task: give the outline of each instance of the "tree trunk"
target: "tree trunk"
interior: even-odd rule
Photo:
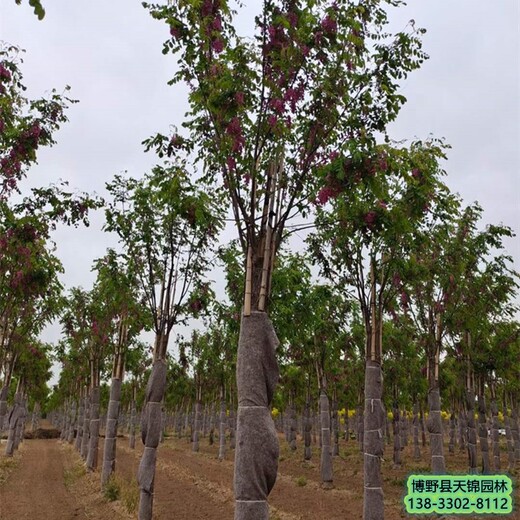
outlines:
[[[332,403],[332,434],[333,438],[332,455],[335,456],[339,456],[339,423],[338,408],[337,401],[334,399]]]
[[[219,434],[219,449],[218,460],[224,460],[226,452],[226,426],[227,422],[226,409],[226,403],[224,399],[221,399],[220,406]]]
[[[455,413],[452,411],[450,415],[450,420],[449,441],[449,453],[455,453],[455,439],[456,435],[455,420]]]
[[[511,432],[514,444],[515,454],[515,461],[520,463],[520,442],[519,419],[519,415],[514,403],[511,404],[512,409],[511,418]]]
[[[297,448],[296,442],[297,436],[297,427],[296,414],[295,410],[293,406],[291,406],[289,412],[289,419],[288,417],[289,423],[289,446],[292,451],[295,451]]]
[[[312,454],[311,444],[312,438],[311,439],[312,422],[310,414],[310,406],[308,401],[305,406],[303,420],[303,426],[304,448],[304,460],[311,460]]]
[[[194,423],[193,442],[192,447],[192,451],[197,452],[199,451],[199,441],[201,421],[201,402],[197,399],[195,404]]]
[[[477,474],[477,439],[475,423],[474,410],[475,396],[472,390],[468,389],[466,393],[467,405],[467,444],[469,467],[469,474]]]
[[[81,455],[84,460],[86,460],[88,453],[89,442],[90,428],[90,418],[91,402],[92,392],[89,392],[85,399],[85,405],[83,425],[83,432],[81,448]]]
[[[422,405],[420,405],[419,410],[420,423],[421,431],[421,435],[422,447],[425,448],[427,443],[426,438],[426,434],[425,419],[423,411]]]
[[[237,426],[236,423],[235,412],[233,402],[231,402],[229,414],[229,422],[230,444],[230,450],[234,450],[236,446],[236,436],[237,432],[236,430]]]
[[[155,479],[155,468],[157,461],[157,451],[162,431],[162,402],[166,388],[166,379],[167,369],[166,362],[162,356],[154,361],[154,362],[146,390],[146,398],[143,410],[141,414],[141,439],[144,445],[144,449],[137,475],[140,490],[139,509],[139,520],[151,520],[152,516],[154,483]],[[165,344],[162,348],[165,353],[168,341],[168,336],[156,338],[156,344]]]
[[[419,406],[416,401],[413,406],[413,433],[414,455],[414,460],[420,460],[421,454],[419,443]]]
[[[511,419],[506,412],[504,416],[506,435],[507,446],[508,458],[508,472],[511,473],[514,471],[515,465],[515,456],[514,443],[511,431]]]
[[[18,450],[19,444],[23,442],[23,439],[25,427],[25,421],[27,414],[27,398],[22,396],[20,416],[16,426],[14,441],[14,451]]]
[[[101,483],[102,487],[106,485],[110,477],[115,470],[116,456],[116,448],[119,410],[120,406],[122,380],[119,378],[112,378],[110,392],[110,398],[108,407],[107,416],[103,457],[103,462],[101,476]]]
[[[252,311],[249,316],[242,316],[237,361],[238,419],[237,424],[237,439],[235,457],[234,489],[236,502],[235,513],[235,520],[268,520],[269,514],[267,498],[276,481],[279,451],[278,439],[271,414],[270,407],[279,375],[275,352],[279,343],[269,317],[264,312]]]
[[[72,444],[74,440],[74,432],[76,428],[77,414],[77,406],[76,401],[73,401],[72,404],[71,411],[71,415],[70,426],[68,432],[67,439],[66,439],[69,444]]]
[[[89,471],[93,471],[97,470],[98,460],[99,430],[100,430],[100,416],[99,412],[100,404],[100,388],[97,384],[92,390],[91,396],[90,415],[89,433],[90,433],[87,458],[87,468]]]
[[[8,385],[3,385],[0,391],[0,434],[4,429],[4,425],[6,421],[7,411],[7,398],[9,389]]]
[[[130,418],[129,427],[130,428],[129,435],[129,448],[133,450],[134,448],[135,450],[136,428],[137,415],[136,410],[136,404],[135,399],[132,399],[131,406]]]
[[[323,489],[333,489],[333,467],[331,453],[331,442],[330,419],[329,400],[324,390],[321,390],[320,397],[320,418],[322,438],[320,470],[322,485]]]
[[[31,431],[34,431],[33,432],[38,428],[39,424],[40,411],[40,407],[39,403],[35,403],[33,409],[31,424]],[[1,429],[0,427],[0,431],[1,433]]]
[[[364,422],[363,409],[360,407],[358,407],[357,414],[357,431],[356,429],[358,443],[360,451],[363,452],[364,436]]]
[[[16,392],[13,407],[10,412],[8,416],[9,429],[7,442],[5,450],[5,456],[12,457],[14,453],[16,445],[16,436],[18,424],[21,419],[22,413],[22,392]]]
[[[440,400],[440,394],[438,385],[435,385],[432,389],[431,387],[428,394],[429,410],[429,415],[427,424],[427,428],[430,435],[431,467],[432,474],[437,475],[441,475],[446,473],[444,453],[443,450],[443,434],[441,413]]]
[[[393,457],[394,469],[401,467],[401,446],[400,423],[400,417],[398,405],[394,403],[393,412],[393,434],[394,438],[393,449]]]
[[[77,429],[75,443],[75,449],[79,452],[81,451],[83,432],[84,417],[85,401],[85,397],[83,396],[83,392],[80,393],[79,406],[78,416]]]
[[[385,414],[381,399],[382,395],[382,377],[381,366],[379,362],[371,359],[366,359],[365,382],[364,434],[363,446],[364,450],[364,493],[363,516],[364,520],[384,520],[384,496],[382,487],[381,468],[381,461],[384,450],[384,438],[383,433]]]
[[[482,474],[487,475],[491,473],[489,457],[488,430],[486,420],[486,404],[482,386],[481,386],[478,398],[478,408],[479,438],[482,457]]]
[[[467,415],[464,409],[460,407],[459,418],[459,445],[460,451],[467,451]]]
[[[491,401],[490,406],[492,417],[492,439],[493,459],[493,463],[494,473],[499,474],[501,469],[500,453],[499,434],[499,429],[498,408],[496,400],[493,396]]]

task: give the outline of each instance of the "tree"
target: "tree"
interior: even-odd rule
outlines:
[[[114,198],[106,212],[107,221],[106,230],[116,232],[124,249],[124,257],[129,267],[138,279],[140,290],[151,315],[151,326],[155,333],[152,371],[148,382],[144,409],[142,413],[141,436],[145,447],[138,474],[140,490],[139,520],[150,520],[152,513],[156,452],[161,432],[161,408],[166,386],[167,364],[167,347],[172,328],[191,315],[198,315],[204,308],[210,294],[208,285],[202,281],[202,276],[208,266],[207,254],[220,228],[220,215],[215,198],[191,181],[181,162],[162,167],[157,166],[141,180],[128,179],[118,176],[107,188]]]
[[[358,301],[364,323],[366,344],[365,352],[364,451],[365,478],[364,515],[366,519],[379,519],[384,517],[383,495],[380,466],[384,447],[383,430],[386,414],[382,405],[383,314],[392,310],[393,301],[401,285],[399,273],[416,227],[443,203],[446,189],[439,178],[444,174],[438,162],[444,157],[442,142],[413,142],[409,148],[386,145],[375,146],[370,153],[361,153],[355,149],[344,155],[337,155],[321,172],[324,184],[318,194],[317,232],[309,237],[311,251],[323,272],[339,290],[348,291]]]
[[[278,341],[267,313],[273,268],[287,221],[297,213],[306,214],[311,187],[315,181],[315,169],[340,147],[357,142],[367,143],[394,118],[405,99],[397,93],[397,82],[424,60],[418,35],[422,31],[402,32],[394,36],[385,32],[387,17],[379,0],[358,2],[318,0],[304,5],[298,1],[264,0],[260,15],[255,19],[257,32],[254,39],[241,38],[233,27],[233,14],[226,0],[192,1],[162,5],[147,5],[155,18],[165,21],[170,28],[171,38],[164,43],[163,53],[177,53],[179,69],[172,82],[185,81],[191,85],[189,119],[184,125],[190,133],[190,137],[157,135],[146,143],[164,155],[195,150],[204,164],[207,179],[219,179],[231,205],[246,265],[243,315],[237,365],[238,411],[238,446],[235,459],[236,518],[268,518],[267,498],[276,479],[278,447],[269,407],[278,377],[275,352]],[[245,366],[254,366],[254,379],[245,374]]]
[[[110,347],[112,360],[112,368],[109,403],[108,407],[101,479],[101,485],[105,486],[115,469],[116,455],[116,443],[121,394],[127,355],[130,344],[134,343],[146,322],[150,323],[144,304],[140,301],[138,280],[136,276],[113,250],[109,249],[104,257],[96,261],[95,268],[98,273],[95,286],[96,299],[105,303],[108,321],[111,321]]]
[[[29,167],[36,162],[38,147],[55,145],[53,135],[66,120],[65,111],[68,106],[76,101],[52,89],[50,99],[43,99],[29,100],[22,94],[26,89],[22,82],[23,78],[20,68],[22,50],[13,45],[1,44],[0,49],[0,93],[2,97],[0,115],[0,201],[5,199],[14,191],[18,191],[18,183],[26,174]],[[65,92],[70,89],[67,85]]]

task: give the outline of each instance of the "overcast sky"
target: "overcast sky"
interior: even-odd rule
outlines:
[[[71,85],[71,97],[81,101],[67,112],[70,120],[57,135],[57,146],[39,151],[39,164],[30,170],[30,178],[23,186],[45,185],[63,178],[79,189],[104,194],[104,184],[124,169],[134,176],[140,176],[154,164],[155,156],[144,153],[140,142],[157,131],[166,132],[170,124],[180,126],[186,109],[186,88],[181,85],[167,86],[175,67],[175,57],[161,55],[162,43],[169,36],[166,24],[153,20],[138,0],[43,0],[47,15],[40,23],[25,0],[20,7],[12,0],[2,0],[0,6],[0,39],[26,49],[22,70],[29,97],[38,97],[54,87],[60,90],[66,85]],[[448,185],[468,203],[478,200],[484,208],[484,223],[506,223],[520,233],[520,9],[518,0],[409,0],[406,7],[392,11],[392,28],[399,30],[411,19],[428,31],[424,38],[424,48],[431,58],[407,79],[401,92],[409,99],[390,131],[391,137],[398,139],[411,138],[443,137],[452,145],[446,165]],[[115,245],[115,237],[101,233],[102,217],[93,216],[91,228],[59,229],[53,237],[58,247],[57,252],[66,270],[63,280],[67,287],[81,285],[88,288],[95,278],[90,271],[93,260]],[[515,258],[516,269],[520,268],[520,238],[507,241],[507,248]],[[245,0],[247,19],[252,20],[260,1]],[[57,340],[58,327],[46,332],[46,340]]]

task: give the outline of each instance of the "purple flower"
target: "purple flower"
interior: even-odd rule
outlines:
[[[222,31],[222,20],[219,14],[214,19],[212,23],[212,28],[213,30],[218,32]]]
[[[224,45],[223,41],[219,38],[213,40],[211,45],[213,50],[218,54],[222,52],[224,49]]]
[[[0,63],[0,79],[4,79],[8,81],[11,79],[11,74],[9,70],[2,64],[4,63]]]
[[[170,25],[170,34],[172,37],[176,39],[180,39],[181,35],[181,31],[180,27],[172,25],[171,27]]]
[[[228,156],[226,160],[226,162],[228,169],[230,172],[234,172],[236,168],[236,163],[235,159],[231,156]]]
[[[270,100],[269,104],[274,111],[280,114],[284,113],[284,104],[282,100],[277,98]]]
[[[238,106],[243,106],[245,101],[245,96],[243,92],[239,91],[235,93],[234,99]]]
[[[377,214],[375,211],[371,210],[364,216],[364,220],[368,227],[372,227],[375,223],[377,218]]]
[[[213,13],[213,4],[212,0],[204,0],[204,1],[201,7],[201,15],[202,17],[206,17]]]
[[[321,24],[322,29],[328,34],[335,34],[337,31],[337,24],[336,20],[327,15],[322,21]]]
[[[296,27],[298,22],[298,17],[296,13],[291,11],[287,13],[287,19],[292,27]]]
[[[339,193],[338,189],[335,188],[330,186],[324,186],[319,192],[316,200],[315,203],[320,206],[326,204],[331,198],[333,199],[337,197]]]

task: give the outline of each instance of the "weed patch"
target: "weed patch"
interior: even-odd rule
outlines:
[[[65,486],[68,490],[82,477],[86,474],[86,467],[82,461],[78,461],[73,464],[70,468],[64,470],[64,482]]]
[[[0,457],[0,485],[4,483],[7,479],[12,470],[16,468],[18,464],[19,459],[14,457]]]

